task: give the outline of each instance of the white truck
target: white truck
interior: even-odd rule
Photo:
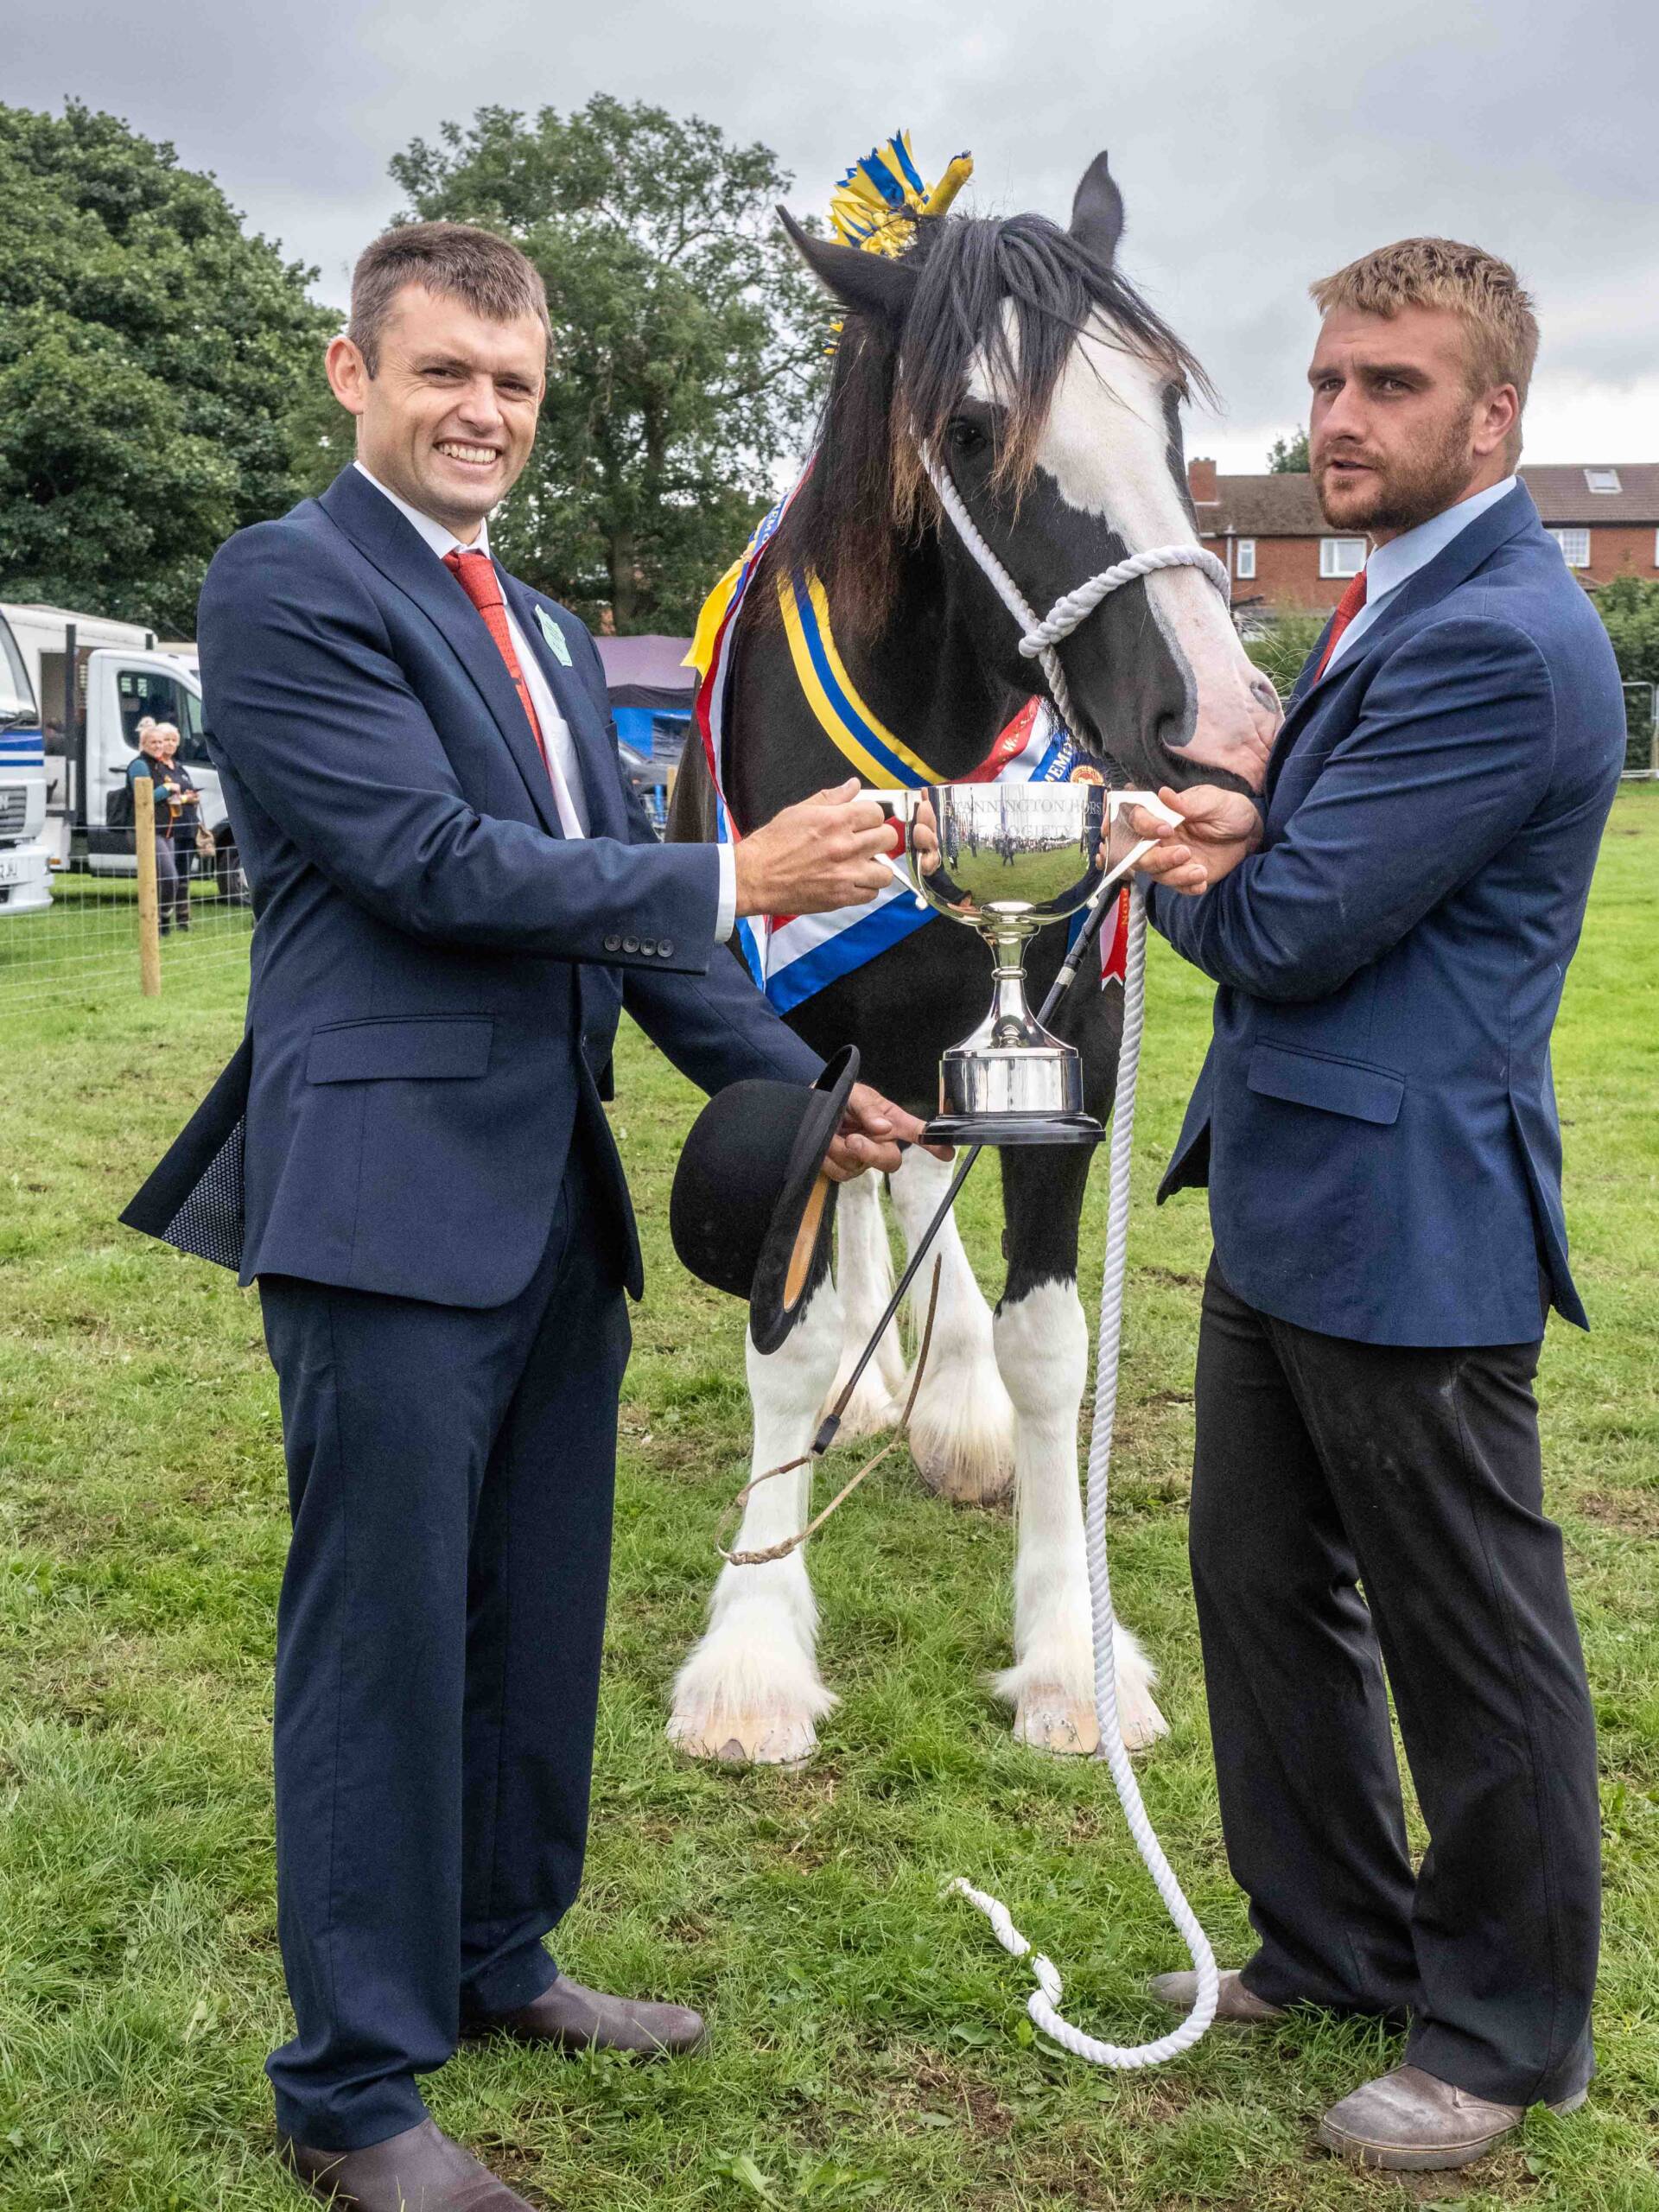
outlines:
[[[128,805],[127,770],[137,751],[137,724],[144,717],[175,724],[181,734],[179,754],[201,793],[201,819],[215,837],[216,857],[211,864],[223,895],[241,900],[246,893],[220,788],[204,742],[200,672],[194,645],[158,644],[153,632],[46,607],[7,605],[0,608],[44,711],[47,838],[54,866],[81,866],[95,874],[129,875],[136,873]]]

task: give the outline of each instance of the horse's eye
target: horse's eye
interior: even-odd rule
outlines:
[[[989,442],[983,430],[976,423],[963,418],[956,418],[950,423],[947,435],[951,449],[963,457],[971,457],[983,452]]]

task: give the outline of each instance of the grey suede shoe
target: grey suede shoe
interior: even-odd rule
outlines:
[[[367,2149],[342,2152],[319,2150],[284,2138],[279,2139],[279,2158],[301,2183],[336,2212],[533,2212],[526,2201],[512,2191],[429,2120]]]
[[[1361,2087],[1332,2108],[1321,2122],[1318,2137],[1325,2148],[1361,2164],[1395,2171],[1427,2171],[1459,2168],[1485,2155],[1521,2124],[1526,2108],[1485,2101],[1407,2064]],[[1578,2110],[1587,2099],[1586,2089],[1549,2107],[1557,2114]]]
[[[1255,1996],[1242,1981],[1240,1970],[1230,1969],[1220,1973],[1217,2007],[1215,2017],[1217,2021],[1245,2024],[1262,2024],[1285,2018],[1285,2010]],[[1152,1978],[1147,1987],[1155,2001],[1181,2013],[1190,2013],[1197,1996],[1197,1974],[1191,1969],[1162,1974]]]
[[[499,2034],[521,2043],[547,2044],[568,2050],[602,2048],[651,2056],[677,2055],[696,2048],[705,2038],[702,2017],[688,2007],[625,1999],[591,1990],[561,1975],[535,2001],[512,2012],[468,2020],[463,2030],[464,2037],[474,2039]]]

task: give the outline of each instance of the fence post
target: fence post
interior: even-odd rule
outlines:
[[[137,872],[137,906],[141,987],[143,996],[155,997],[161,990],[161,973],[156,849],[154,784],[148,772],[133,779],[135,849]]]

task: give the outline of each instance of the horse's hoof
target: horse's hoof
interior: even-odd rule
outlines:
[[[1169,1733],[1168,1724],[1148,1692],[1143,1691],[1137,1695],[1120,1699],[1119,1719],[1126,1748],[1132,1752],[1148,1749],[1160,1738]]]
[[[793,1769],[806,1765],[817,1748],[816,1731],[810,1719],[773,1714],[738,1716],[718,1714],[700,1719],[673,1717],[666,1731],[671,1742],[683,1754],[730,1767],[760,1765]]]
[[[910,1453],[924,1487],[954,1503],[986,1507],[1007,1498],[1014,1482],[1013,1435],[994,1432],[979,1435],[913,1424],[909,1439]]]
[[[1099,1748],[1099,1730],[1091,1701],[1078,1700],[1057,1689],[1049,1692],[1035,1691],[1019,1700],[1014,1719],[1014,1738],[1036,1750],[1059,1756],[1090,1756]]]

